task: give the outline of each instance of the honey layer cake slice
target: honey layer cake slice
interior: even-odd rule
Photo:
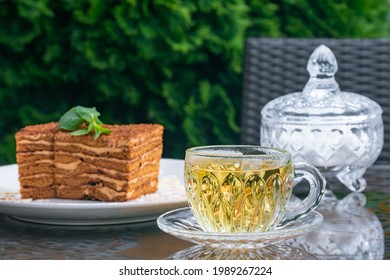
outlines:
[[[139,124],[137,125],[106,125],[112,132],[107,135],[101,135],[98,139],[94,139],[92,134],[81,137],[73,136],[66,132],[58,131],[55,136],[55,161],[56,171],[57,197],[68,198],[77,197],[113,201],[120,201],[124,199],[133,199],[148,192],[157,191],[157,185],[159,166],[162,153],[162,142],[163,126],[155,124]]]

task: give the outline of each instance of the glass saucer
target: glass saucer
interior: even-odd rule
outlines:
[[[259,248],[228,248],[205,245],[197,245],[178,252],[171,255],[166,259],[171,260],[316,260],[317,258],[301,248],[297,248],[284,244],[275,244]]]
[[[198,244],[205,244],[211,246],[215,246],[229,248],[245,248],[262,247],[298,236],[310,231],[322,224],[323,216],[319,213],[315,211],[310,212],[308,215],[299,219],[295,222],[281,228],[277,228],[273,231],[263,232],[233,233],[226,233],[204,232],[198,224],[190,208],[186,207],[173,210],[162,215],[157,219],[157,223],[160,229],[165,232],[181,239]]]

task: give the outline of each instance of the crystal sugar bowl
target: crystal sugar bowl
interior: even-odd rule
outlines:
[[[321,45],[310,56],[307,66],[310,77],[302,92],[290,93],[272,100],[264,106],[261,112],[262,116],[261,127],[261,145],[277,147],[288,150],[292,155],[294,161],[304,160],[316,166],[326,178],[336,177],[340,182],[352,191],[363,191],[366,186],[366,182],[363,177],[366,169],[372,165],[378,157],[383,147],[383,132],[382,109],[376,102],[362,95],[355,93],[340,91],[339,86],[334,77],[338,67],[335,56],[328,47]]]

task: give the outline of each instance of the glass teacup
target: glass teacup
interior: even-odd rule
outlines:
[[[225,233],[238,232],[264,232],[272,230],[277,227],[286,225],[309,213],[319,204],[325,189],[325,179],[315,167],[305,163],[292,163],[290,153],[281,149],[257,146],[223,146],[206,146],[187,149],[185,159],[185,187],[189,204],[201,228],[206,232],[221,232]],[[310,183],[309,193],[304,200],[292,206],[288,204],[293,191],[293,178],[304,178]]]

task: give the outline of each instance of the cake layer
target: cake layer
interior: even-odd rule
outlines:
[[[18,164],[28,163],[45,160],[51,160],[53,163],[54,165],[54,152],[50,151],[36,151],[32,152],[21,152],[17,153],[17,160]]]
[[[23,163],[18,165],[19,174],[22,174],[21,177],[29,176],[37,174],[50,174],[52,177],[55,171],[54,161],[52,160],[35,160],[37,161],[33,161],[30,163]]]
[[[56,136],[54,148],[55,153],[59,152],[63,152],[82,153],[86,155],[104,157],[108,158],[127,159],[131,160],[143,154],[148,151],[161,145],[161,137],[156,136],[149,139],[149,142],[140,144],[130,149],[129,147],[118,147],[94,146],[94,143],[74,143],[69,141],[59,141]]]
[[[84,173],[77,176],[70,177],[69,175],[56,174],[56,185],[63,185],[76,188],[80,186],[85,185],[104,187],[110,188],[117,191],[130,191],[135,189],[141,185],[151,180],[158,178],[158,166],[153,166],[153,168],[150,168],[150,171],[145,173],[141,169],[131,180],[116,179],[112,178],[99,174],[92,174]]]
[[[52,198],[56,196],[56,187],[54,186],[50,186],[52,187],[42,188],[21,188],[20,192],[23,199],[30,198],[39,199]]]
[[[33,125],[27,126],[23,128],[15,134],[15,137],[16,141],[26,140],[35,141],[44,140],[51,141],[55,132],[58,131],[57,124],[56,122],[52,122],[50,123]]]
[[[111,130],[111,133],[102,135],[97,139],[94,139],[94,134],[85,135],[82,137],[71,135],[68,131],[59,130],[55,135],[56,142],[69,142],[73,144],[84,144],[88,146],[99,148],[132,148],[143,144],[144,143],[150,143],[153,138],[162,136],[163,128],[161,125],[151,124],[133,124],[131,125],[105,125],[104,127]]]
[[[162,148],[162,144],[146,152],[139,157],[130,160],[124,159],[101,157],[93,156],[81,153],[72,153],[60,151],[57,151],[55,155],[56,167],[60,173],[64,171],[72,171],[78,169],[80,163],[90,164],[96,167],[104,168],[108,169],[112,169],[118,172],[130,172],[130,170],[135,170],[142,166],[143,162],[153,161],[153,160],[161,158]]]
[[[156,191],[158,184],[157,180],[153,180],[140,186],[134,190],[130,192],[120,191],[116,191],[110,188],[98,186],[83,185],[76,188],[62,185],[58,186],[56,195],[58,198],[71,199],[91,199],[105,201],[125,201],[134,199],[146,194],[152,193]]]
[[[118,176],[124,175],[127,176],[140,168],[151,164],[155,165],[159,163],[162,147],[162,145],[156,149],[144,154],[144,156],[131,160],[121,160],[110,158],[104,158],[88,156],[81,154],[59,153],[56,154],[56,159],[55,164],[57,173],[62,174],[77,174],[87,172],[88,170],[92,170],[96,173]]]
[[[55,136],[55,152],[59,151],[63,152],[82,153],[88,155],[109,158],[126,159],[130,160],[142,155],[151,150],[162,145],[162,140],[163,128],[161,125],[149,124],[141,124],[137,125],[125,125],[121,126],[113,125],[106,125],[105,127],[112,130],[110,134],[102,136],[95,140],[92,135],[89,135],[81,137],[76,137],[62,131],[57,132]]]
[[[52,123],[27,126],[23,128],[15,134],[16,144],[16,153],[25,152],[48,151],[53,151],[53,147],[54,135],[57,130],[57,123],[53,122]]]
[[[54,174],[46,173],[42,173],[44,174],[38,174],[26,176],[19,176],[19,181],[22,188],[43,188],[48,187],[55,186],[55,181]]]
[[[155,160],[145,161],[136,165],[137,169],[129,169],[128,172],[118,172],[117,170],[105,167],[98,167],[94,165],[79,161],[71,165],[56,163],[56,175],[75,176],[86,174],[95,174],[108,177],[109,178],[121,180],[131,180],[135,177],[147,173],[155,171],[157,167],[158,171],[159,158],[153,159]],[[64,169],[70,167],[72,169]],[[74,169],[72,168],[77,167]]]
[[[30,141],[22,140],[18,143],[17,148],[18,152],[26,152],[45,151],[53,151],[54,147],[53,143],[52,143],[49,141],[44,140],[36,141]]]

